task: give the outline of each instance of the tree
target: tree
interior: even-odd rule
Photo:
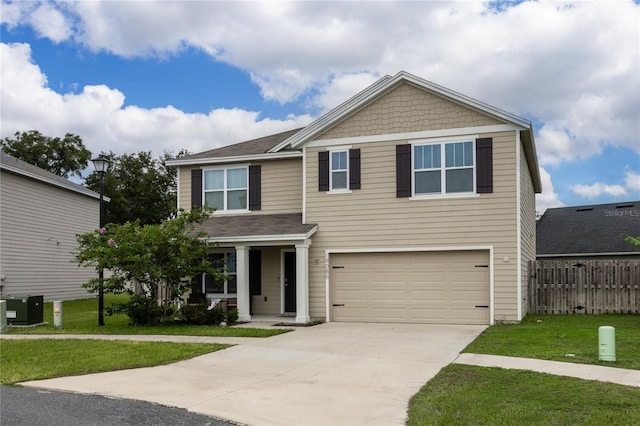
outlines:
[[[629,235],[623,235],[624,239],[630,244],[636,247],[640,248],[640,236],[636,237],[633,237]]]
[[[32,130],[28,132],[16,132],[13,139],[8,137],[0,140],[0,147],[7,153],[24,161],[49,171],[59,176],[67,178],[73,175],[81,176],[82,171],[86,168],[92,154],[87,150],[79,136],[67,132],[63,138],[43,136],[38,130]]]
[[[139,289],[141,297],[147,300],[145,306],[158,305],[158,291],[163,284],[167,287],[171,301],[181,297],[191,286],[191,276],[205,272],[211,274],[216,279],[225,279],[224,273],[219,269],[214,268],[207,260],[206,252],[207,246],[203,239],[204,233],[195,231],[195,227],[210,215],[209,209],[195,209],[189,212],[181,211],[177,217],[160,224],[142,224],[138,221],[130,222],[120,225],[109,225],[104,228],[77,236],[79,246],[73,254],[79,265],[107,269],[112,273],[104,280],[103,287],[104,291],[117,293],[128,292],[132,293],[134,288]],[[82,285],[91,292],[97,292],[101,284],[99,278],[95,278]]]
[[[120,224],[139,220],[142,225],[151,224],[157,224],[176,215],[177,194],[176,186],[177,175],[176,168],[166,167],[166,161],[188,155],[184,149],[176,156],[169,152],[165,152],[163,156],[158,159],[153,158],[151,152],[142,152],[117,156],[112,152],[104,156],[112,161],[109,172],[104,175],[104,195],[110,198],[110,202],[105,204],[105,222]],[[86,186],[95,191],[99,191],[99,177],[94,173],[86,178]]]

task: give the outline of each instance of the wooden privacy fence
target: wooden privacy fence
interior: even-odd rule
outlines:
[[[628,260],[541,260],[529,262],[528,309],[529,313],[552,314],[586,313],[591,314],[618,313],[640,313],[640,259]]]

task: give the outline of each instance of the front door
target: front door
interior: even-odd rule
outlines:
[[[284,301],[285,299],[284,307],[285,312],[289,312],[291,313],[296,312],[296,252],[284,252]]]

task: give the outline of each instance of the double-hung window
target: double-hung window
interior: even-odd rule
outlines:
[[[204,170],[203,175],[204,203],[210,207],[214,208],[218,211],[246,211],[248,208],[248,167],[235,167],[233,168],[225,168]]]
[[[203,293],[218,296],[235,296],[237,293],[237,270],[236,255],[235,251],[230,251],[226,252],[210,253],[209,260],[214,268],[223,268],[227,279],[221,280],[217,280],[211,275],[205,273],[203,281]]]
[[[474,143],[470,141],[462,141],[460,142],[432,143],[428,144],[414,144],[413,149],[413,194],[417,196],[424,195],[453,194],[460,193],[473,193],[475,189],[474,156]]]
[[[348,150],[342,150],[338,151],[331,151],[330,156],[330,191],[345,190],[349,188],[348,179]]]

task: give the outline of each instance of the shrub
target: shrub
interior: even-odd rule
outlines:
[[[238,318],[238,313],[237,309],[229,309],[226,314],[226,318],[227,324],[233,324],[237,322]]]
[[[207,310],[208,304],[188,304],[183,306],[182,307],[182,314],[187,324],[204,325],[218,325],[225,319],[225,313],[218,308]]]
[[[144,296],[133,295],[127,305],[127,313],[133,325],[154,325],[160,323],[161,319],[163,316],[163,309],[152,300]]]

